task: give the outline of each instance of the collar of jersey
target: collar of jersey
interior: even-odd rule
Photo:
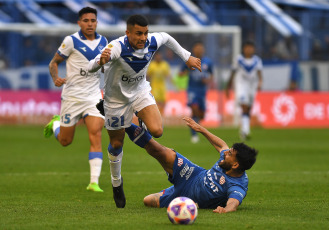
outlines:
[[[81,30],[78,32],[79,34],[80,39],[84,40],[88,40],[87,39],[84,35]],[[95,39],[98,39],[100,36],[96,31],[95,34]]]
[[[124,43],[128,50],[128,51],[133,52],[135,50],[130,44],[128,40],[128,39],[127,35],[124,39]],[[147,48],[145,47],[149,46],[149,41],[147,38],[146,44],[145,42],[144,48]]]

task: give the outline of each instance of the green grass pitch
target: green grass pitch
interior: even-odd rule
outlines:
[[[69,146],[64,148],[57,143],[53,137],[49,139],[42,138],[43,128],[34,126],[0,126],[0,176],[1,180],[0,191],[0,229],[144,229],[295,229],[329,229],[329,134],[327,129],[300,129],[276,130],[254,129],[252,139],[246,143],[260,150],[256,164],[248,173],[250,182],[248,194],[237,212],[225,214],[215,214],[210,210],[200,210],[196,222],[190,226],[174,226],[168,220],[165,209],[145,208],[142,202],[144,196],[170,186],[166,176],[160,165],[143,150],[133,144],[126,138],[124,148],[123,174],[127,204],[125,209],[117,209],[113,201],[108,160],[105,154],[100,182],[100,186],[105,192],[100,194],[87,191],[86,187],[89,182],[89,166],[88,162],[89,142],[85,126],[77,127],[74,142]],[[190,145],[189,129],[185,128],[165,128],[164,133],[159,142],[178,151],[202,167],[209,168],[217,161],[219,155],[202,136],[200,144]],[[238,140],[236,129],[219,128],[210,130],[225,140],[230,145]],[[103,136],[103,149],[104,154],[109,141],[104,129]]]

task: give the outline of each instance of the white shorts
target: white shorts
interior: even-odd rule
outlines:
[[[61,105],[61,110],[60,114],[61,118],[60,125],[66,127],[74,126],[81,118],[85,118],[87,116],[91,116],[100,117],[104,119],[104,116],[102,116],[96,107],[96,105],[99,101],[99,99],[96,99],[92,101],[76,101],[62,100]]]
[[[150,92],[143,92],[137,99],[130,103],[126,104],[111,103],[109,104],[105,102],[104,104],[105,118],[105,128],[108,130],[118,130],[124,128],[130,127],[131,125],[134,113],[141,111],[144,108],[151,105],[156,104],[156,102],[153,96]]]
[[[237,102],[240,104],[249,105],[250,107],[253,103],[257,92],[257,82],[252,84],[245,82],[239,82],[236,86],[235,95],[236,93]]]

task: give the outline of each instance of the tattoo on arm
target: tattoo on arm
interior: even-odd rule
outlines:
[[[58,76],[58,64],[59,64],[64,61],[64,57],[63,59],[59,54],[58,56],[57,52],[51,61],[49,65],[49,71],[51,76],[54,81],[55,81]]]

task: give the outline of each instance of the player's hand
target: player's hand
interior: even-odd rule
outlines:
[[[100,57],[100,60],[98,64],[101,65],[103,65],[109,62],[111,53],[111,49],[110,48],[106,48],[102,53]]]
[[[200,132],[201,131],[203,127],[197,123],[191,118],[189,117],[185,117],[182,119],[186,122],[187,126],[188,126],[197,132]]]
[[[55,86],[57,87],[61,87],[62,85],[66,83],[66,79],[58,77],[54,82]]]
[[[198,58],[192,56],[191,55],[186,63],[186,65],[187,65],[189,69],[194,70],[195,70],[196,67],[200,72],[202,72],[201,67],[201,60]]]
[[[226,213],[226,212],[225,208],[224,208],[220,206],[218,206],[214,211],[213,209],[213,213]]]

